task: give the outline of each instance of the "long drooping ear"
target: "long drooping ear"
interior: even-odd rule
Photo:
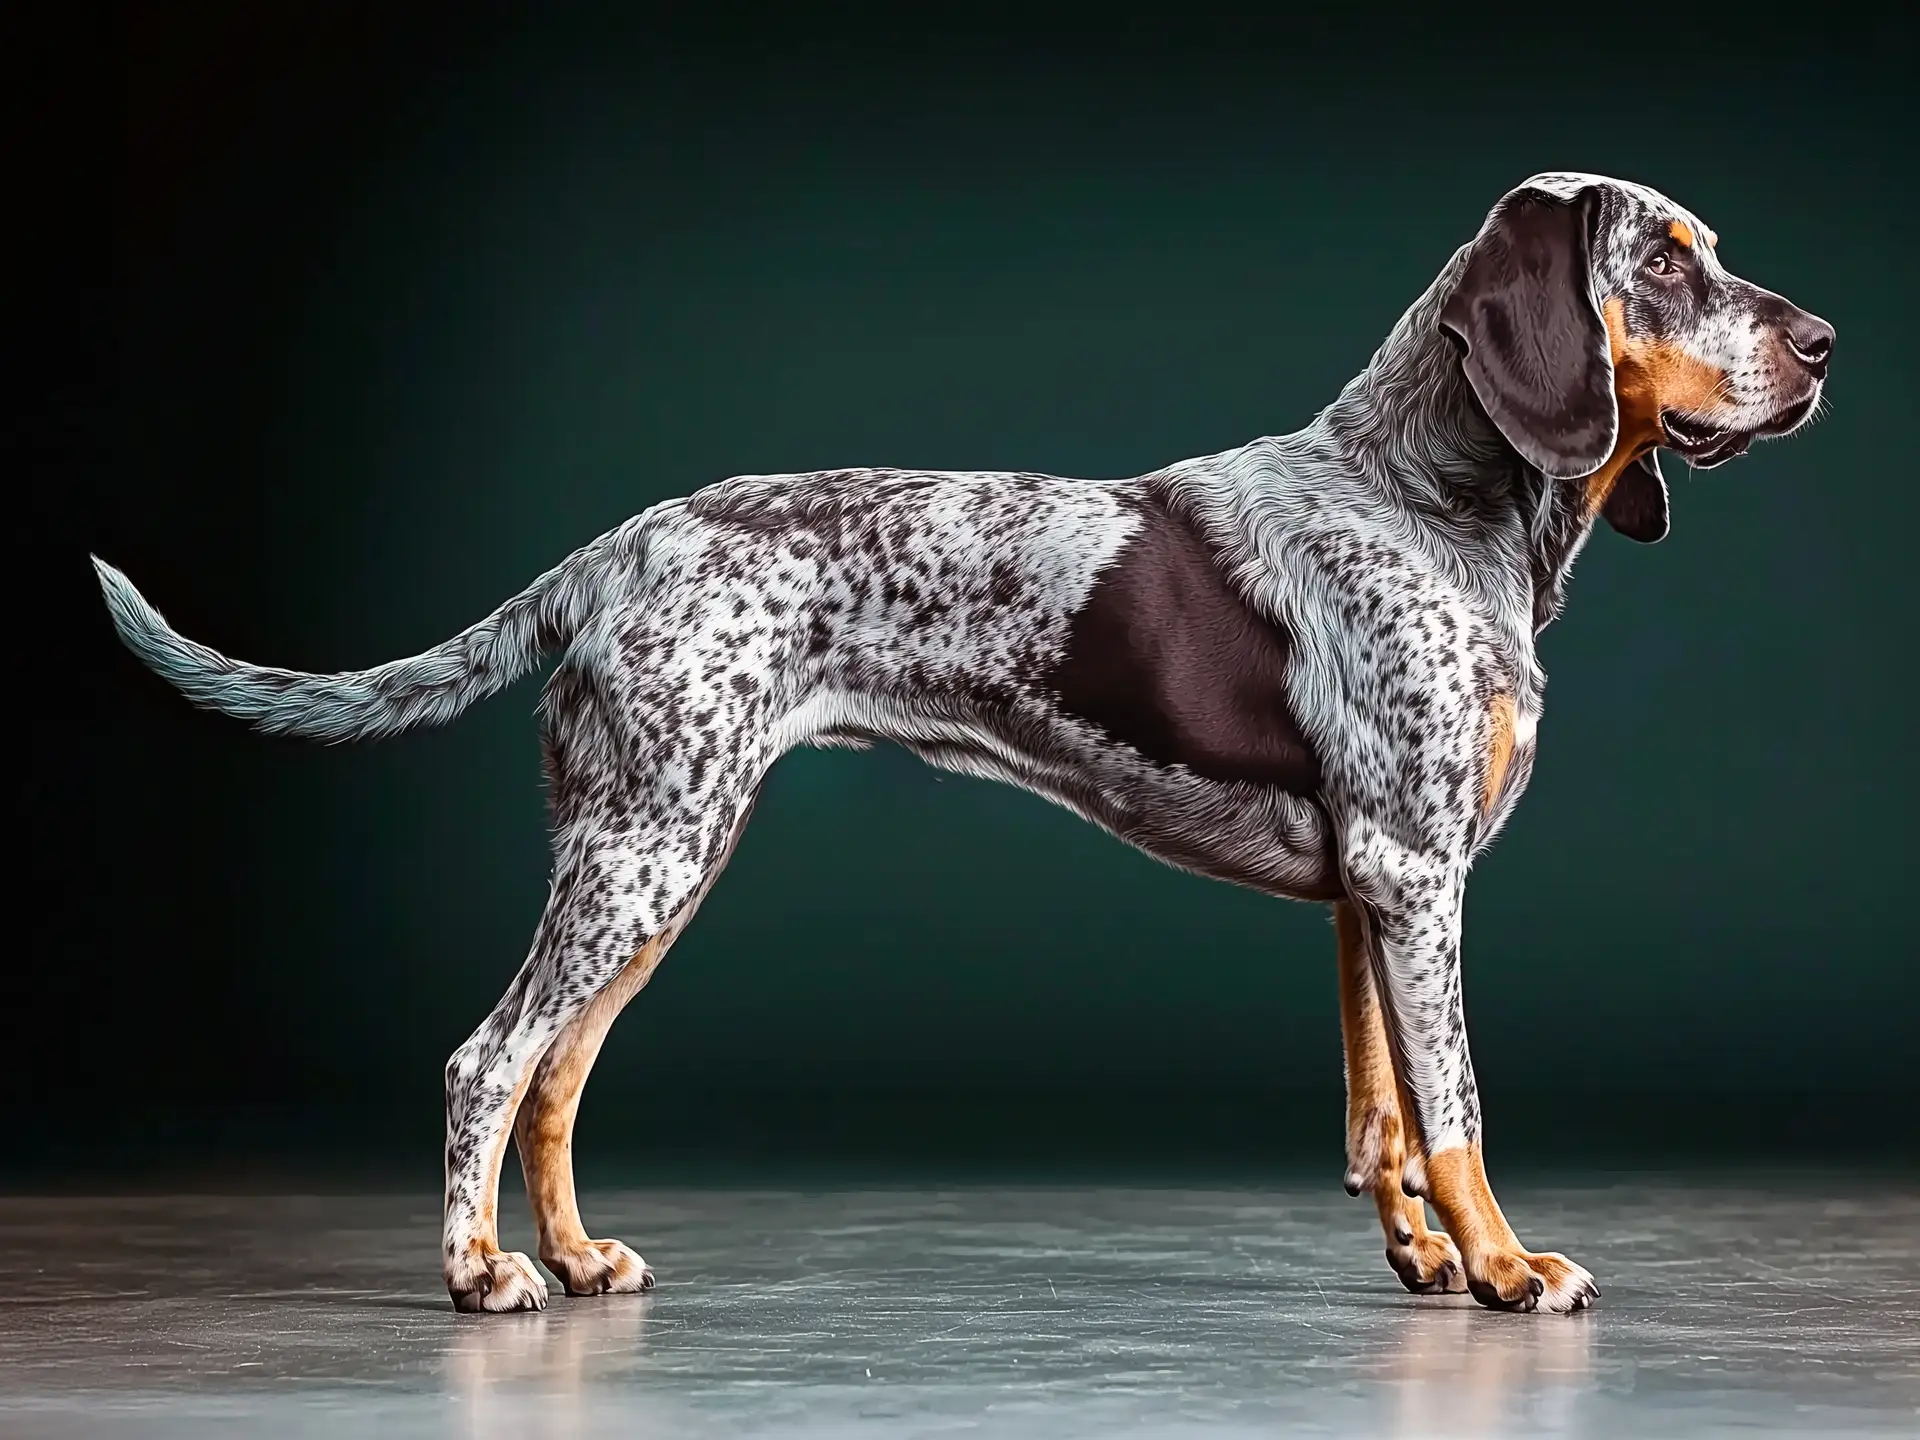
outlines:
[[[1670,528],[1669,493],[1658,463],[1657,450],[1649,449],[1621,471],[1602,506],[1602,515],[1616,531],[1640,543],[1653,543],[1665,538]]]
[[[1578,477],[1592,473],[1611,455],[1619,428],[1608,336],[1593,292],[1590,259],[1600,196],[1589,187],[1568,198],[1524,186],[1503,198],[1471,245],[1466,266],[1442,310],[1439,322],[1464,342],[1463,371],[1486,414],[1523,458],[1551,477]]]

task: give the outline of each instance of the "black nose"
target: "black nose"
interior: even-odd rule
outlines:
[[[1785,338],[1796,358],[1817,378],[1824,378],[1828,369],[1835,339],[1835,330],[1828,322],[1807,312],[1795,310],[1785,324]]]

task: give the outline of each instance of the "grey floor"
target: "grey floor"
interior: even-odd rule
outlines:
[[[1463,1298],[1417,1299],[1402,1292],[1381,1259],[1368,1208],[1329,1183],[1232,1190],[1065,1188],[607,1192],[586,1197],[591,1228],[635,1244],[661,1275],[653,1296],[571,1301],[558,1294],[543,1315],[456,1317],[439,1288],[432,1196],[0,1198],[0,1435],[486,1436],[1264,1434],[1687,1436],[1730,1433],[1920,1435],[1920,1193],[1911,1182],[1831,1178],[1697,1182],[1600,1176],[1574,1187],[1504,1186],[1506,1208],[1532,1244],[1561,1247],[1594,1269],[1605,1292],[1599,1310],[1570,1320],[1485,1314]]]

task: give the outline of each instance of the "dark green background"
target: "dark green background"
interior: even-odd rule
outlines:
[[[1662,187],[1714,225],[1731,268],[1828,317],[1840,332],[1828,416],[1804,435],[1697,478],[1672,459],[1674,536],[1653,549],[1598,535],[1542,648],[1552,680],[1532,791],[1469,890],[1468,1011],[1495,1147],[1605,1132],[1620,1144],[1910,1147],[1917,976],[1911,912],[1915,286],[1910,104],[1895,89],[1910,27],[1829,17],[1789,41],[1675,14],[1684,32],[1649,48],[1486,17],[1415,23],[1386,11],[1301,27],[1226,14],[1048,29],[1014,14],[915,26],[391,23],[323,9],[271,24],[211,11],[101,39],[117,92],[103,174],[115,209],[44,377],[70,374],[41,412],[32,534],[49,571],[29,654],[33,955],[15,960],[14,1049],[56,1076],[13,1158],[54,1167],[170,1153],[382,1149],[435,1164],[441,1066],[517,968],[544,895],[545,839],[530,682],[442,731],[349,751],[271,742],[190,710],[115,648],[83,565],[89,548],[119,563],[188,634],[247,659],[326,670],[418,651],[483,614],[568,550],[652,502],[734,473],[867,464],[1120,476],[1298,426],[1331,397],[1502,191],[1539,168],[1597,169]],[[1332,942],[1325,914],[1167,871],[1043,802],[880,753],[785,759],[724,881],[605,1051],[584,1109],[588,1161],[643,1166],[670,1154],[915,1155],[954,1163],[1067,1155],[1339,1158],[1339,1050]]]

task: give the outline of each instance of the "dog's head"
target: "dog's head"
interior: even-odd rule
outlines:
[[[1525,460],[1554,478],[1588,478],[1588,502],[1621,531],[1639,540],[1658,540],[1668,529],[1667,493],[1654,453],[1669,448],[1698,468],[1712,467],[1741,454],[1755,438],[1787,434],[1805,421],[1817,407],[1835,340],[1829,323],[1728,272],[1718,260],[1716,234],[1699,219],[1647,187],[1587,174],[1542,174],[1502,197],[1470,246],[1439,318],[1462,346],[1462,366],[1475,396],[1501,434]]]

